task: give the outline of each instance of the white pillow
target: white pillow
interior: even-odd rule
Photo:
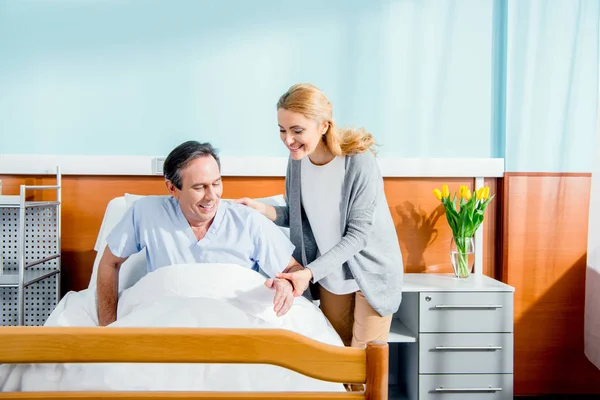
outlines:
[[[96,289],[97,273],[98,267],[106,246],[106,238],[123,216],[125,212],[133,202],[132,200],[127,206],[127,193],[125,197],[121,196],[111,200],[107,206],[105,213],[94,249],[98,252],[94,261],[92,274],[89,282],[88,289],[95,291]],[[121,266],[119,272],[119,286],[118,290],[119,294],[133,285],[147,273],[145,253],[145,249],[128,258]]]
[[[137,195],[126,193],[125,192],[124,197],[125,197],[126,209],[128,209],[132,206],[134,202],[143,197],[147,197],[144,195]]]

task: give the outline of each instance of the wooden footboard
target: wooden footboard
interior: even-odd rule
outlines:
[[[320,380],[343,383],[365,383],[365,392],[332,393],[322,392],[297,392],[291,393],[269,392],[35,392],[0,392],[0,399],[228,399],[359,399],[380,400],[387,399],[388,381],[388,344],[383,342],[370,342],[365,350],[327,345],[286,330],[266,329],[209,329],[187,328],[66,328],[44,327],[0,327],[0,363],[104,363],[115,362],[138,363],[236,363],[277,365]]]

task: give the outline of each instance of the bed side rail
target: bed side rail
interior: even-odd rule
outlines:
[[[0,327],[0,363],[107,363],[111,362],[140,363],[240,363],[277,365],[320,380],[344,383],[366,383],[366,393],[289,393],[264,393],[148,392],[120,393],[116,392],[0,393],[0,398],[38,399],[63,398],[159,399],[163,398],[242,399],[275,398],[298,399],[349,399],[366,398],[370,400],[387,400],[388,344],[383,342],[370,342],[366,350],[328,345],[287,330],[273,329],[154,328],[60,327]]]

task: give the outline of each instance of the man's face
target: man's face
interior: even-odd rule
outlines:
[[[218,165],[215,159],[211,156],[203,156],[195,159],[188,164],[181,172],[182,182],[182,186],[181,190],[176,188],[170,181],[167,181],[167,187],[169,191],[179,202],[181,210],[192,227],[212,220],[216,213],[221,196],[223,191],[221,177]]]

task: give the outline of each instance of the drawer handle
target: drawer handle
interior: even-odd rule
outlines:
[[[435,388],[434,391],[437,392],[472,392],[470,393],[477,392],[495,392],[502,391],[502,388],[496,388],[492,387],[484,388],[445,388],[441,387],[439,388]]]
[[[437,309],[498,309],[504,307],[501,305],[435,305],[436,310]]]
[[[502,350],[502,346],[437,346],[436,345],[435,350],[444,351],[493,351]]]

